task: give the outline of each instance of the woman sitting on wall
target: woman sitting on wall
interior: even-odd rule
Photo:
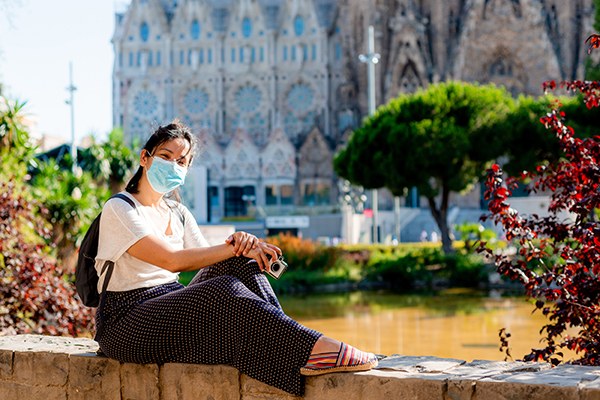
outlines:
[[[115,261],[114,271],[109,281],[104,301],[98,309],[96,319],[99,333],[96,339],[105,355],[123,362],[144,363],[164,363],[173,362],[232,365],[251,377],[296,395],[304,393],[301,375],[316,375],[333,372],[369,370],[378,364],[374,354],[363,352],[301,325],[285,315],[263,271],[269,271],[270,263],[267,254],[274,260],[282,253],[280,249],[244,232],[236,232],[221,245],[208,246],[188,208],[164,197],[183,183],[196,149],[196,137],[184,126],[176,121],[169,125],[159,127],[150,137],[141,152],[139,169],[122,193],[134,201],[135,209],[124,201],[112,199],[104,205],[100,223],[99,245],[96,266],[100,279],[98,286],[100,292],[105,278],[99,271],[105,260]],[[178,271],[200,270],[187,288],[178,283]]]

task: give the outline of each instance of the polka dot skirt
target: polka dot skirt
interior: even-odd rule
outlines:
[[[299,369],[305,365],[313,347],[321,334],[305,327],[285,315],[267,279],[260,271],[256,262],[244,257],[234,257],[201,270],[187,287],[177,283],[122,292],[107,292],[103,313],[103,335],[97,339],[102,350],[106,355],[122,362],[161,364],[171,362],[208,364],[227,364],[235,367],[251,377],[300,397],[304,390],[304,382]],[[97,311],[96,322],[101,321]]]

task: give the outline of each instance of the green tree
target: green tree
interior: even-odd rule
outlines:
[[[57,256],[66,270],[75,266],[77,257],[76,249],[79,241],[93,220],[100,212],[102,206],[109,196],[107,188],[94,182],[91,173],[80,171],[74,174],[70,168],[64,169],[59,167],[55,160],[51,160],[47,163],[41,163],[32,182],[37,200],[45,205],[41,216],[52,225],[52,241],[57,244],[58,249]]]
[[[30,159],[33,154],[34,148],[31,143],[28,131],[27,131],[25,110],[26,102],[21,102],[14,100],[10,100],[0,94],[0,150],[7,150],[15,152],[19,159]]]
[[[503,132],[504,148],[509,161],[502,167],[510,176],[516,176],[523,171],[533,171],[541,164],[556,164],[564,155],[554,133],[539,122],[541,118],[551,111],[551,106],[557,102],[563,105],[562,109],[566,115],[568,125],[573,127],[576,133],[576,137],[581,138],[591,137],[597,134],[597,122],[600,117],[600,110],[596,108],[581,107],[582,96],[564,97],[545,96],[538,98],[520,96],[515,107],[505,120],[500,122],[499,130]]]
[[[127,180],[131,175],[136,164],[137,158],[133,149],[137,148],[140,142],[134,142],[132,148],[126,145],[123,131],[119,128],[115,128],[109,133],[107,142],[99,144],[94,140],[92,145],[81,152],[78,162],[82,169],[91,173],[93,178],[101,184],[108,184],[111,194],[115,194],[123,190]]]
[[[440,229],[444,253],[453,253],[447,218],[449,193],[464,191],[480,178],[486,164],[502,154],[502,136],[498,122],[503,120],[514,106],[512,98],[501,88],[454,82],[433,85],[410,95],[402,95],[377,110],[376,114],[366,119],[363,125],[354,132],[346,148],[335,157],[334,164],[337,173],[353,183],[369,189],[386,187],[396,196],[402,196],[408,188],[417,187],[420,194],[427,198],[433,216]]]
[[[592,81],[600,81],[600,63],[595,63],[591,57],[588,57],[585,62],[585,79]],[[594,10],[594,17],[593,28],[595,32],[600,32],[600,0],[593,0]]]

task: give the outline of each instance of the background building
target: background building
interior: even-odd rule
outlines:
[[[584,40],[592,30],[592,0],[419,0],[133,0],[125,14],[116,14],[114,79],[114,125],[123,126],[128,138],[149,136],[152,124],[164,123],[178,117],[200,135],[204,151],[196,164],[198,173],[186,189],[192,204],[206,204],[205,200],[193,202],[195,197],[207,198],[208,210],[194,213],[212,221],[248,213],[248,205],[257,205],[261,213],[278,216],[304,206],[327,211],[337,203],[338,187],[332,164],[333,155],[367,113],[367,69],[357,58],[366,49],[366,26],[375,25],[376,49],[382,58],[376,68],[378,105],[404,92],[410,92],[434,82],[452,79],[502,84],[513,94],[541,95],[541,84],[548,79],[582,79],[586,51]],[[453,196],[452,205],[463,208],[479,208],[481,194],[478,189],[465,196]],[[380,208],[391,208],[393,201],[390,195],[380,195]],[[418,207],[419,201],[409,195],[404,204]]]

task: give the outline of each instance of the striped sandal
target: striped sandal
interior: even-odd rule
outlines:
[[[300,369],[301,375],[311,376],[337,372],[348,372],[365,371],[374,368],[378,365],[377,357],[372,353],[363,352],[349,345],[342,343],[339,352],[322,353],[311,355],[308,360],[306,365]]]

